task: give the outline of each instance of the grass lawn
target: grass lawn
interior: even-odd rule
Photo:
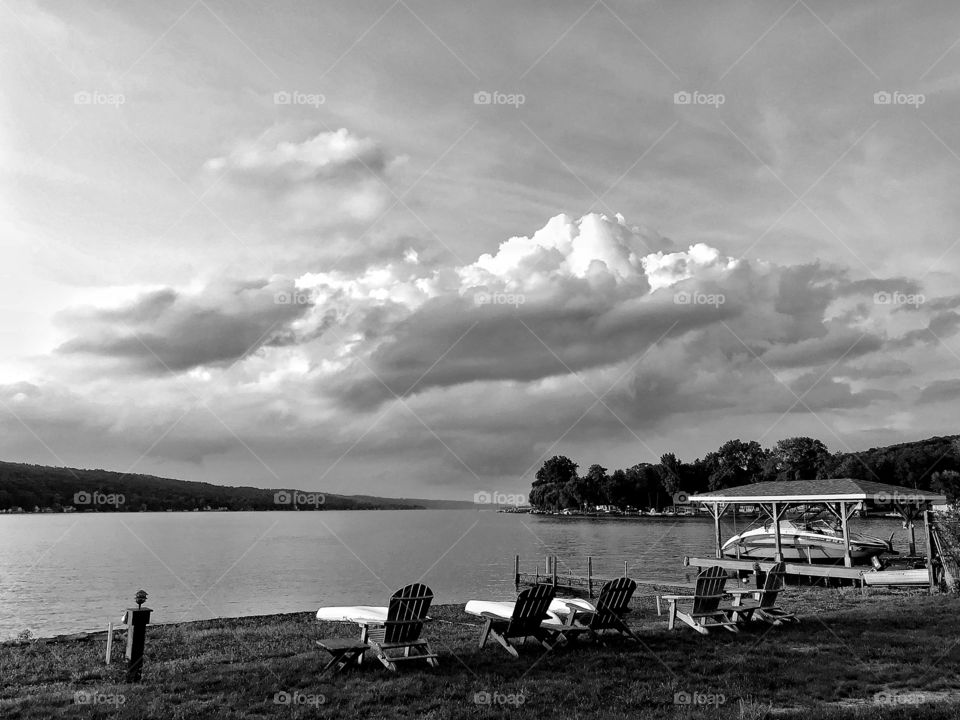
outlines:
[[[758,623],[737,635],[725,632],[703,637],[684,626],[669,633],[650,596],[635,598],[631,624],[638,629],[645,647],[612,638],[606,648],[584,641],[548,653],[530,642],[515,661],[494,643],[478,649],[479,621],[456,606],[434,607],[426,635],[441,657],[438,669],[410,665],[391,675],[369,654],[364,668],[316,679],[327,657],[313,645],[316,638],[337,636],[356,637],[355,626],[315,622],[312,613],[208,621],[149,627],[143,683],[123,685],[122,642],[114,647],[115,665],[104,665],[104,634],[80,640],[0,645],[0,718],[102,717],[107,718],[387,718],[659,718],[664,717],[777,718],[960,718],[960,601],[955,597],[879,591],[863,597],[858,591],[790,588],[783,606],[799,611],[802,624],[772,628]],[[277,704],[277,692],[297,697],[294,704]],[[86,693],[98,702],[78,705],[76,693]],[[690,696],[690,705],[674,702]]]

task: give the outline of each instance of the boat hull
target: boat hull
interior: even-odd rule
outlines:
[[[783,561],[795,562],[833,564],[843,562],[845,555],[843,538],[821,537],[813,538],[785,533],[781,535],[781,552]],[[775,560],[776,554],[775,539],[772,534],[765,534],[735,538],[723,546],[723,553],[725,557],[771,561]],[[888,548],[872,543],[859,543],[851,540],[851,560],[856,563],[868,563],[871,557],[884,553]]]

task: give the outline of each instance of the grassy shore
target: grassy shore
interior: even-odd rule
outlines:
[[[426,635],[441,656],[437,670],[410,666],[393,675],[369,657],[363,668],[316,679],[326,659],[313,645],[317,637],[356,636],[355,626],[316,622],[311,613],[218,620],[149,627],[143,683],[123,685],[122,647],[114,647],[115,665],[104,665],[105,637],[0,645],[0,718],[43,719],[55,717],[175,718],[478,718],[499,717],[568,718],[608,717],[613,718],[707,717],[711,718],[818,717],[865,718],[957,718],[960,714],[960,602],[954,597],[880,591],[864,596],[855,590],[789,589],[784,605],[800,611],[800,625],[771,628],[758,624],[737,635],[726,633],[703,637],[684,627],[669,633],[649,594],[635,599],[633,622],[644,642],[643,646],[612,639],[606,647],[584,642],[547,652],[530,643],[515,661],[495,644],[481,650],[476,646],[480,622],[457,606],[434,607]],[[277,704],[278,692],[297,698],[294,704]],[[675,702],[684,692],[695,701],[689,705]]]

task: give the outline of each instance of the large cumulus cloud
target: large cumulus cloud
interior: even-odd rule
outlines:
[[[921,289],[906,278],[858,280],[844,268],[813,261],[791,266],[734,258],[706,243],[679,244],[617,216],[591,214],[578,219],[559,214],[532,234],[510,238],[466,265],[441,265],[410,247],[383,260],[370,259],[357,269],[308,268],[295,277],[150,289],[127,303],[66,310],[61,318],[69,335],[55,356],[61,363],[86,364],[90,356],[112,363],[111,382],[98,384],[89,408],[108,418],[105,408],[148,386],[153,405],[142,418],[136,406],[103,427],[151,449],[152,438],[182,414],[182,393],[169,376],[181,377],[198,409],[149,453],[193,464],[229,456],[233,468],[254,456],[262,465],[300,467],[308,460],[327,487],[349,488],[350,477],[375,473],[389,460],[426,482],[521,474],[548,453],[600,447],[615,462],[637,461],[675,446],[653,438],[669,430],[680,439],[694,428],[722,442],[729,419],[757,438],[774,431],[823,435],[823,416],[840,418],[909,400],[930,406],[945,394],[934,376],[920,392],[908,379],[931,346],[911,339],[931,326],[952,333],[953,299],[945,298],[905,311],[875,301],[875,294]],[[23,415],[43,424],[35,391],[25,384],[15,400]],[[84,405],[79,391],[70,407]],[[45,396],[57,388],[41,384]]]

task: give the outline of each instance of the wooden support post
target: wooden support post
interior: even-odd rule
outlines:
[[[112,655],[113,631],[113,621],[108,622],[107,631],[106,648],[105,659],[107,665],[111,665]]]
[[[778,503],[774,502],[771,505],[775,536],[775,560],[778,562],[783,562],[782,545],[779,520],[780,516],[778,509]]]
[[[127,609],[126,614],[128,631],[126,652],[125,656],[128,661],[125,681],[129,683],[141,681],[146,627],[149,623],[152,610],[144,607]]]
[[[624,560],[624,572],[623,576],[624,578],[628,577],[628,561]]]
[[[933,545],[931,535],[932,532],[929,509],[923,511],[925,545],[926,546],[929,594],[934,594],[936,591],[936,581],[934,567]]]
[[[520,560],[519,555],[515,555],[515,590],[519,592],[520,578]]]
[[[915,533],[914,514],[911,509],[911,518],[908,522],[908,526],[910,535],[909,540],[909,550],[911,556],[916,556],[916,544]]]
[[[716,546],[716,556],[718,559],[722,557],[722,542],[720,524],[720,509],[719,504],[716,503],[712,505],[711,511],[714,517],[714,527]]]
[[[593,597],[592,569],[592,557],[588,555],[587,564],[587,574],[588,596],[591,600]]]
[[[844,543],[844,563],[845,567],[852,567],[852,558],[850,549],[849,528],[848,530],[847,506],[845,502],[839,502],[842,531]]]
[[[557,573],[556,560],[556,556],[551,556],[551,566],[553,578],[553,584],[554,590],[557,586]]]

